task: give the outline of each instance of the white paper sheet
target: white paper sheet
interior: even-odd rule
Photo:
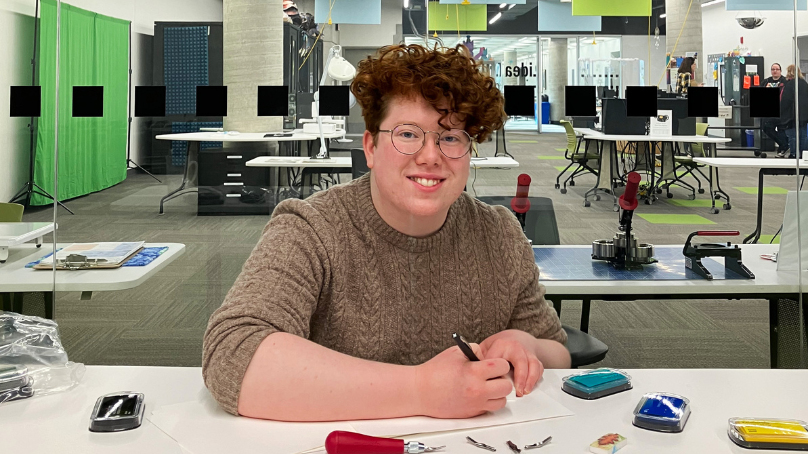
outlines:
[[[321,448],[328,434],[335,430],[350,431],[376,436],[403,437],[407,435],[474,429],[567,416],[573,416],[572,412],[551,398],[537,387],[531,394],[517,399],[512,392],[504,409],[469,419],[437,419],[425,417],[412,417],[393,419],[319,423],[294,423],[258,420],[233,416],[223,411],[207,392],[194,401],[157,408],[148,419],[192,454],[220,454],[224,452],[290,454],[296,454]]]
[[[152,423],[176,441],[183,449],[192,454],[252,453],[269,454],[290,454],[300,452],[323,444],[328,434],[335,430],[351,431],[353,427],[343,422],[315,423],[295,423],[260,420],[234,416],[221,409],[209,393],[205,392],[195,401],[161,407],[156,409],[148,418]]]

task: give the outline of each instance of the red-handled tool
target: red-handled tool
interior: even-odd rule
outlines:
[[[395,439],[374,437],[356,433],[344,431],[333,431],[327,437],[325,443],[325,447],[328,454],[418,454],[442,450],[446,446],[434,447],[427,447],[422,443],[414,441],[405,441],[401,439]]]
[[[740,231],[697,231],[691,236],[736,236],[740,235]]]

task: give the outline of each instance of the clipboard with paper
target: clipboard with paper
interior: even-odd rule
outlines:
[[[32,268],[38,270],[51,270],[55,259],[57,270],[100,269],[109,269],[118,268],[142,250],[144,242],[107,242],[85,243],[75,243],[58,250],[54,254],[44,258]]]

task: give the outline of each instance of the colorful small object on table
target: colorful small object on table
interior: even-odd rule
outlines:
[[[616,452],[622,448],[627,444],[627,439],[620,434],[610,433],[601,437],[597,440],[590,444],[589,451],[598,454],[611,454]]]
[[[573,396],[588,400],[592,400],[631,389],[632,390],[631,377],[624,372],[616,369],[606,368],[601,368],[568,376],[563,378],[562,390]]]
[[[767,418],[730,418],[728,424],[728,435],[733,442],[742,447],[752,449],[774,449],[808,451],[808,425],[805,421]]]
[[[122,264],[121,267],[145,266],[149,264],[169,249],[164,245],[162,247],[148,247],[144,248],[134,256]],[[25,265],[25,268],[32,268],[48,257],[52,256],[52,253],[47,255],[37,261],[31,262]],[[61,250],[61,248],[56,250],[57,252]]]
[[[641,399],[634,411],[634,417],[633,424],[638,427],[650,430],[662,432],[682,432],[691,412],[689,400],[682,396],[669,393],[647,393]]]

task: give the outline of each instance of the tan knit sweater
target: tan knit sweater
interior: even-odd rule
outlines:
[[[265,337],[279,331],[301,336],[331,349],[368,360],[407,365],[421,364],[452,345],[453,331],[476,343],[504,329],[520,329],[540,338],[567,340],[555,311],[544,301],[544,287],[538,284],[539,273],[531,249],[515,217],[505,207],[485,205],[464,192],[450,208],[445,224],[437,233],[425,238],[412,238],[391,228],[378,214],[371,199],[369,175],[315,194],[306,200],[286,200],[277,206],[262,236],[221,307],[211,316],[204,339],[203,377],[210,392],[226,411],[236,414],[241,383],[254,352]]]

